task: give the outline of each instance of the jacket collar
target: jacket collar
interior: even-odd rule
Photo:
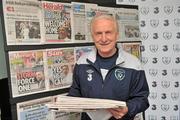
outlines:
[[[123,54],[124,52],[121,45],[119,44],[117,44],[118,52],[119,52],[118,57],[116,61],[116,65],[117,65],[121,64],[125,62],[124,55]],[[97,50],[95,47],[93,49],[89,54],[87,58],[87,59],[93,63],[95,63],[96,60]]]

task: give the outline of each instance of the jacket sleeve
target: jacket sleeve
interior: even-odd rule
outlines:
[[[129,98],[127,102],[128,110],[127,116],[126,114],[125,117],[132,117],[136,115],[137,113],[144,112],[149,106],[148,96],[149,94],[149,89],[145,74],[145,72],[141,70],[140,71],[136,71],[132,77],[132,81],[130,85],[130,89]]]
[[[78,76],[79,66],[76,64],[74,68],[73,75],[73,81],[69,91],[68,96],[81,97],[82,95],[81,94],[81,90],[79,81],[78,77],[79,78]]]

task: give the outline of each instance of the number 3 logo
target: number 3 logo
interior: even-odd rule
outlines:
[[[92,80],[92,74],[88,74],[87,80],[90,81]]]

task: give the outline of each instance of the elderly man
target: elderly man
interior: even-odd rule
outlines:
[[[115,18],[109,15],[101,15],[94,17],[91,23],[91,32],[93,40],[95,45],[95,49],[90,53],[81,57],[75,65],[73,77],[73,83],[69,92],[69,96],[74,96],[92,98],[99,98],[116,100],[123,101],[127,102],[127,107],[120,108],[116,109],[108,109],[106,110],[112,114],[112,117],[108,120],[118,120],[116,119],[125,120],[133,120],[134,116],[138,113],[145,111],[149,106],[148,98],[149,92],[149,88],[146,79],[145,74],[143,70],[141,70],[141,65],[139,60],[135,57],[122,50],[121,48],[117,46],[117,41],[119,37],[119,32],[118,23]],[[85,112],[82,115],[82,120],[90,120],[89,116]]]

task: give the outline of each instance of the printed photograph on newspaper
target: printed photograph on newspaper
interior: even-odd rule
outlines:
[[[139,42],[135,42],[133,43],[121,43],[123,49],[127,52],[135,56],[140,60],[141,60],[141,49],[140,51],[141,43]],[[119,42],[118,44],[120,44]]]
[[[12,0],[3,0],[3,8],[5,25],[7,42],[7,45],[25,45],[38,44],[42,44],[43,42],[43,36],[42,25],[42,20],[41,5],[39,1],[30,1]]]
[[[82,47],[75,47],[75,51],[76,61],[77,62],[79,58],[83,55],[87,54],[93,50],[94,48],[94,46],[84,46]]]
[[[15,51],[9,52],[9,61],[10,65],[11,81],[12,93],[13,97],[21,96],[29,94],[31,94],[44,91],[46,90],[45,80],[44,63],[43,51],[41,50],[32,50],[30,51]]]
[[[45,34],[45,43],[49,44],[56,43],[67,43],[72,42],[71,36],[72,32],[71,17],[71,5],[70,3],[52,2],[46,1],[42,1],[43,13],[44,24]]]
[[[50,90],[56,89],[60,89],[70,87],[70,86],[72,83],[72,74],[74,66],[75,61],[74,54],[74,48],[60,48],[56,49],[47,49],[46,52],[46,57],[47,61],[46,66],[48,68],[46,68],[49,87]]]

